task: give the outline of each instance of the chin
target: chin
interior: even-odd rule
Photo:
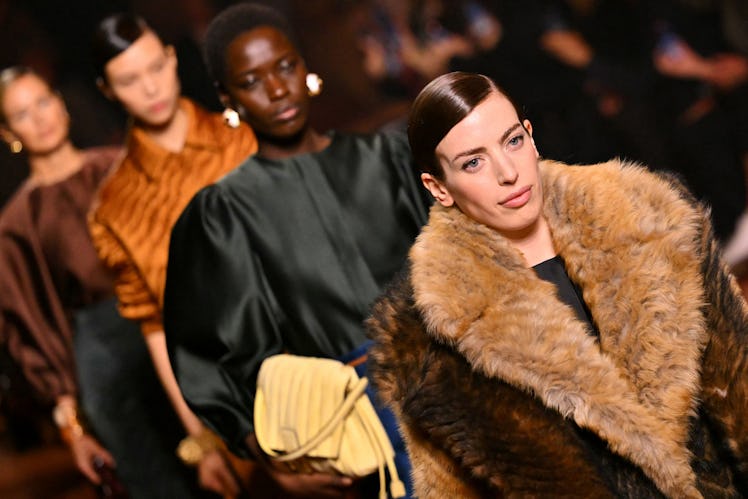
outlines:
[[[173,118],[175,112],[164,112],[157,115],[149,115],[146,119],[140,120],[145,124],[150,127],[157,128],[162,127],[168,125]]]
[[[277,128],[271,133],[280,139],[290,139],[298,136],[304,131],[305,127],[305,121],[300,119],[296,119],[284,126]]]

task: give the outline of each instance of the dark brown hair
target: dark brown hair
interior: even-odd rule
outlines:
[[[462,72],[452,72],[437,77],[424,87],[415,100],[411,108],[407,129],[409,142],[416,167],[442,181],[445,174],[435,154],[436,147],[452,128],[469,114],[492,93],[496,92],[506,97],[512,103],[522,123],[523,118],[518,107],[508,95],[490,78],[481,74]]]
[[[146,32],[153,32],[144,19],[134,14],[128,13],[117,13],[109,16],[100,21],[94,32],[92,42],[92,57],[97,77],[106,82],[105,70],[106,64],[112,59],[126,50],[140,38]]]

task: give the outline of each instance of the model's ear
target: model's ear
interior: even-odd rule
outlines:
[[[100,92],[108,99],[112,101],[117,100],[109,85],[103,77],[97,77],[96,81],[96,85]]]
[[[227,92],[223,91],[221,86],[216,85],[216,88],[221,105],[225,108],[231,108],[232,110],[233,106],[231,100]]]
[[[421,173],[421,179],[424,186],[431,194],[435,199],[438,202],[443,206],[448,207],[454,205],[454,200],[449,192],[442,182],[437,179],[432,175],[428,173]]]
[[[177,66],[178,66],[178,58],[176,52],[176,51],[173,45],[165,45],[164,50],[168,60]]]
[[[0,126],[0,137],[4,141],[9,145],[18,140],[17,136],[6,127],[4,126]]]
[[[535,150],[536,157],[540,157],[538,150],[533,137],[533,130],[531,122],[527,119],[525,119],[522,124],[525,129],[528,133],[530,137],[532,145]]]

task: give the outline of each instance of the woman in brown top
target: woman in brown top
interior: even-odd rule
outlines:
[[[42,404],[54,407],[53,417],[81,472],[94,483],[101,483],[101,465],[113,466],[115,460],[126,461],[125,442],[114,423],[118,417],[127,416],[115,392],[105,391],[86,373],[96,369],[95,381],[118,382],[122,373],[109,361],[119,333],[132,329],[133,325],[119,317],[112,303],[113,283],[110,275],[99,262],[87,231],[86,214],[96,188],[120,152],[117,147],[101,147],[82,150],[75,147],[68,136],[70,119],[63,101],[38,74],[25,67],[11,67],[0,73],[0,133],[13,152],[26,151],[31,175],[9,201],[0,216],[0,340],[19,366]],[[78,399],[87,415],[90,428],[98,437],[91,434],[78,417]],[[144,346],[130,342],[117,344],[121,351],[145,351]],[[98,337],[105,332],[115,340],[103,345]],[[113,452],[107,451],[97,437]]]
[[[75,308],[89,305],[112,295],[110,276],[98,264],[84,224],[85,218],[79,213],[76,220],[76,210],[85,210],[94,188],[116,157],[117,148],[100,148],[83,151],[76,148],[68,137],[69,117],[63,102],[36,73],[24,67],[11,67],[0,73],[0,117],[2,137],[14,152],[27,151],[31,175],[9,201],[0,218],[0,337],[43,403],[55,406],[55,418],[64,439],[72,451],[79,469],[93,482],[100,480],[92,464],[95,456],[113,465],[113,458],[94,437],[84,432],[75,419],[77,387],[73,362],[70,316]],[[47,193],[60,190],[61,183],[68,183],[76,177],[75,197],[62,206],[49,206]],[[75,259],[64,252],[75,249]],[[64,240],[56,239],[63,233]]]

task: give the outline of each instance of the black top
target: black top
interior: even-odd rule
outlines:
[[[580,320],[589,324],[589,332],[594,336],[599,337],[599,333],[593,322],[590,312],[584,300],[580,289],[568,276],[563,259],[558,255],[550,259],[537,264],[533,268],[538,277],[555,285],[557,289],[559,299],[573,309]]]
[[[427,218],[428,198],[411,163],[410,152],[404,135],[381,134],[365,137],[335,134],[326,150],[280,160],[252,157],[223,179],[199,192],[186,208],[172,232],[165,293],[165,329],[173,367],[186,401],[237,450],[253,427],[252,412],[257,371],[265,357],[278,353],[337,358],[367,341],[363,325],[371,303],[404,262],[409,249]]]

